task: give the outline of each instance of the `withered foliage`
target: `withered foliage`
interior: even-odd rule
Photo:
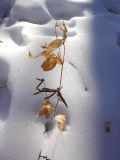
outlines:
[[[67,37],[67,28],[64,22],[61,24],[57,22],[56,21],[55,28],[55,37],[57,37],[53,39],[53,41],[48,44],[44,43],[45,44],[40,46],[43,50],[42,52],[34,56],[33,56],[31,52],[29,50],[29,57],[30,59],[34,59],[40,57],[44,57],[45,59],[43,63],[41,65],[41,69],[42,67],[43,71],[49,71],[53,69],[54,69],[57,64],[61,65],[61,69],[59,86],[55,89],[46,87],[45,82],[45,81],[42,77],[42,79],[37,78],[37,79],[39,82],[39,83],[36,88],[36,92],[33,94],[35,95],[43,93],[45,94],[45,96],[43,104],[40,108],[37,115],[42,116],[48,119],[49,118],[55,119],[55,122],[56,120],[58,124],[58,128],[62,131],[65,130],[66,125],[67,121],[66,116],[61,114],[57,115],[56,114],[57,109],[59,101],[63,102],[63,103],[67,109],[68,106],[61,92],[62,86],[62,78],[64,61],[65,53],[65,44]],[[57,98],[57,102],[55,106],[52,106],[51,102],[50,104],[50,99],[54,96],[58,97]],[[57,33],[57,29],[62,32],[62,37],[58,37]],[[61,47],[63,46],[64,48],[64,52],[62,55],[61,51]]]
[[[41,108],[40,106],[40,110],[38,112],[39,117],[40,116],[45,116],[43,117],[48,118],[52,115],[53,111],[53,108],[50,102],[49,103],[49,99],[45,99],[43,104]]]
[[[57,64],[58,64],[62,65],[63,63],[62,59],[60,55],[61,54],[57,52],[56,54],[55,51],[55,50],[59,49],[61,46],[62,45],[64,44],[67,37],[67,29],[63,21],[63,24],[58,24],[57,21],[55,27],[57,27],[61,32],[62,30],[62,38],[58,38],[56,34],[56,39],[55,39],[47,45],[45,42],[45,45],[40,46],[45,50],[40,53],[34,56],[33,56],[31,52],[29,50],[29,57],[30,59],[34,59],[39,57],[41,56],[45,58],[45,60],[41,66],[42,67],[44,71],[49,71],[53,69],[56,65]]]
[[[41,158],[45,160],[51,160],[46,156],[42,155],[42,154],[41,150],[38,157],[38,160],[42,159]]]

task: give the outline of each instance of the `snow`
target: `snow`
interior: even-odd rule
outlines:
[[[0,16],[2,20],[0,28],[0,41],[4,41],[0,45],[0,87],[7,85],[9,87],[0,88],[0,160],[37,160],[41,149],[42,155],[46,156],[52,160],[111,160],[120,160],[120,154],[119,150],[120,146],[120,141],[119,137],[120,133],[119,116],[120,108],[119,110],[120,102],[119,94],[120,88],[120,75],[119,71],[120,65],[120,14],[119,16],[120,8],[119,1],[115,0],[41,0],[25,1],[21,0],[11,1],[8,15],[4,17],[5,13],[3,7],[7,8],[8,2],[0,0]],[[66,114],[69,122],[65,132],[60,132],[56,125],[51,130],[48,134],[44,134],[46,120],[43,118],[38,118],[36,114],[43,101],[43,95],[33,96],[34,91],[37,84],[36,77],[46,79],[47,86],[55,88],[58,84],[60,72],[59,64],[55,69],[50,72],[44,73],[40,67],[41,62],[43,62],[43,58],[30,61],[28,55],[29,49],[34,55],[42,51],[40,47],[44,42],[48,43],[53,39],[54,33],[54,28],[55,20],[64,20],[68,28],[69,34],[66,46],[66,53],[63,76],[63,87],[62,92],[69,106],[67,111],[61,101],[58,112]],[[105,133],[104,128],[104,122],[111,121],[112,133]],[[57,100],[53,99],[51,103],[55,104]]]
[[[120,14],[120,1],[118,0],[101,0],[101,1],[107,10],[111,12],[116,14]]]

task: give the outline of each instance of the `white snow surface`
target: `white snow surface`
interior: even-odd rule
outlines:
[[[46,156],[51,160],[120,160],[120,126],[119,122],[120,110],[120,60],[120,0],[31,0],[18,0],[14,1],[0,0],[0,16],[2,20],[0,28],[0,41],[4,41],[0,45],[0,87],[7,85],[7,88],[0,88],[0,160],[37,160],[41,149],[42,155]],[[43,95],[39,95],[33,96],[37,83],[36,78],[45,78],[47,86],[53,88],[57,87],[60,74],[60,67],[59,65],[50,72],[43,72],[40,66],[43,59],[42,57],[31,61],[28,57],[29,48],[34,55],[42,51],[40,47],[44,42],[49,43],[54,37],[54,27],[56,20],[64,20],[67,26],[69,33],[68,39],[66,45],[66,53],[62,83],[63,85],[62,92],[68,104],[68,109],[66,110],[62,102],[59,104],[59,113],[66,114],[69,121],[65,132],[60,132],[56,125],[49,134],[44,134],[44,126],[47,120],[43,118],[38,118],[36,114],[43,101]],[[104,121],[111,121],[111,133],[104,132]],[[10,6],[8,14],[3,18],[4,12],[6,5]],[[107,10],[111,8],[114,9],[114,13]],[[56,99],[53,99],[52,104],[56,104]],[[87,86],[87,92],[85,89]]]

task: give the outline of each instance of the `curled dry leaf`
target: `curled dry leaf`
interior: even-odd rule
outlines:
[[[34,56],[32,55],[30,51],[29,52],[29,59],[34,59],[39,57],[42,56],[46,58],[49,58],[51,56],[50,53],[49,53],[46,51],[44,51]]]
[[[48,52],[52,52],[61,46],[63,42],[63,39],[58,39],[58,38],[54,40],[48,45],[47,50]]]
[[[44,116],[45,118],[49,118],[53,112],[53,106],[52,108],[50,101],[49,103],[49,99],[45,99],[43,105],[40,109],[38,113],[39,116]]]
[[[55,119],[58,123],[58,127],[61,131],[65,130],[66,126],[67,120],[65,115],[59,115],[55,116]]]
[[[58,55],[54,57],[54,55],[51,55],[50,57],[45,60],[41,66],[42,67],[44,71],[49,71],[53,69],[56,65],[57,64],[62,64],[62,60],[60,56]]]
[[[41,66],[42,67],[44,71],[49,71],[53,69],[56,65],[56,60],[53,56],[53,58],[49,58],[45,60]]]
[[[44,49],[46,49],[46,50],[34,56],[32,55],[30,51],[29,52],[29,57],[30,59],[34,59],[39,57],[42,56],[46,58],[50,58],[48,57],[52,56],[51,53],[62,45],[63,41],[63,39],[57,39],[59,38],[56,39],[53,41],[47,46],[46,44],[42,46],[40,46]]]
[[[41,56],[45,57],[46,59],[41,66],[42,67],[44,71],[49,71],[53,69],[56,65],[57,64],[61,64],[62,66],[64,62],[62,60],[60,55],[58,53],[57,55],[53,54],[53,50],[54,51],[59,48],[60,48],[60,47],[63,43],[63,46],[67,37],[67,32],[68,32],[65,23],[64,25],[64,21],[63,24],[58,24],[57,22],[55,27],[58,27],[63,33],[63,37],[61,38],[57,38],[57,37],[56,35],[56,39],[55,39],[47,45],[46,43],[40,47],[44,48],[42,49],[46,49],[44,51],[34,56],[30,53],[32,52],[29,52],[29,58],[32,59],[37,58]]]

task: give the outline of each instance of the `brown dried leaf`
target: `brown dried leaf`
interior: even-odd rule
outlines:
[[[49,71],[53,69],[56,65],[57,64],[56,57],[51,57],[47,59],[46,59],[41,66],[42,67],[44,71]]]
[[[45,57],[46,59],[50,58],[51,54],[49,52],[45,51],[41,53],[41,56]]]
[[[56,39],[49,44],[47,48],[47,51],[50,52],[51,52],[55,50],[61,46],[63,42],[63,39],[57,39],[59,38]]]
[[[64,115],[58,115],[54,117],[56,118],[55,119],[58,123],[58,128],[62,131],[64,131],[66,127],[67,121],[66,116]]]
[[[50,101],[49,103],[49,99],[45,99],[43,106],[41,107],[38,113],[39,116],[44,116],[45,118],[49,118],[53,112],[53,106],[52,108]]]
[[[40,53],[35,56],[32,55],[30,51],[29,52],[29,57],[30,59],[34,59],[39,57],[42,56],[46,58],[49,58],[50,57],[50,53],[49,53],[46,51],[44,51]]]
[[[53,56],[55,55],[50,55],[43,63],[41,66],[42,67],[44,71],[49,71],[53,69],[56,65],[57,64],[63,64],[62,60],[60,56],[61,55]]]

